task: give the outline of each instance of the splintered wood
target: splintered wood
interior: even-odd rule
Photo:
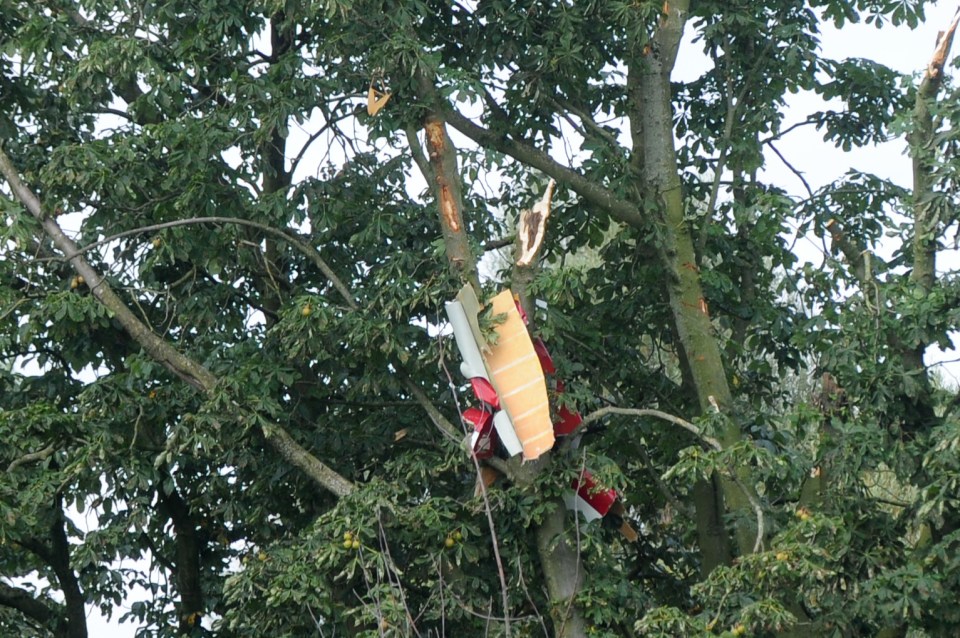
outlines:
[[[367,111],[369,116],[375,116],[386,104],[392,95],[390,92],[381,92],[374,88],[372,82],[368,90],[367,101]]]
[[[424,126],[428,151],[429,159],[434,168],[434,173],[438,188],[438,202],[443,223],[454,233],[460,232],[460,213],[443,165],[443,155],[446,148],[446,134],[444,124],[437,120],[428,120]]]
[[[518,221],[517,232],[520,248],[520,255],[517,260],[517,266],[525,267],[533,263],[540,249],[546,233],[546,224],[551,211],[552,196],[556,182],[551,179],[540,202],[536,203],[531,210],[523,210]]]
[[[938,35],[937,45],[926,72],[927,79],[934,81],[939,81],[951,47],[955,32],[960,22],[960,9],[958,9],[946,32],[940,32]]]

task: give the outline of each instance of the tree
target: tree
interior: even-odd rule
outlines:
[[[0,467],[0,629],[16,635],[86,636],[89,607],[116,614],[130,585],[149,593],[122,615],[145,635],[506,635],[842,635],[956,632],[958,439],[956,392],[933,384],[923,354],[934,343],[949,348],[958,306],[954,273],[936,264],[954,223],[955,96],[945,71],[956,22],[945,31],[922,78],[915,83],[870,60],[827,60],[817,53],[819,26],[857,21],[919,24],[924,2],[428,2],[131,3],[0,0],[4,254],[0,257],[3,370]],[[556,402],[585,413],[582,429],[536,463],[496,457],[481,465],[464,450],[460,414],[470,401],[451,340],[440,335],[443,303],[467,284],[485,300],[509,284],[552,354],[567,391]],[[798,126],[813,127],[844,150],[904,135],[915,167],[907,188],[855,170],[801,200],[761,178],[766,150]],[[585,467],[620,494],[638,541],[618,536],[616,515],[588,525],[565,509],[562,498]],[[531,266],[514,265],[512,219],[540,198],[549,178],[558,184],[542,256]],[[669,81],[684,33],[691,30],[714,66],[692,83]],[[803,89],[843,103],[792,126],[783,120],[786,95]],[[799,263],[790,246],[799,233],[831,243],[821,267]],[[504,267],[480,267],[493,250],[502,250]],[[376,110],[363,108],[367,92],[380,97]]]

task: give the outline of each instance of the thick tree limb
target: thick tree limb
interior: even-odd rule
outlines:
[[[939,223],[932,173],[936,145],[934,141],[934,117],[931,108],[943,83],[943,68],[947,60],[956,30],[960,21],[960,10],[958,10],[946,32],[942,33],[917,92],[913,117],[915,126],[908,138],[912,159],[914,208],[913,269],[910,276],[911,281],[919,285],[924,292],[928,293],[932,290],[936,276],[937,230]]]
[[[448,108],[445,112],[447,122],[457,130],[483,147],[499,151],[523,163],[539,170],[572,189],[588,203],[606,211],[617,220],[638,227],[643,227],[647,218],[639,208],[592,180],[561,164],[552,158],[548,154],[525,143],[502,136],[477,124],[454,109]]]
[[[140,321],[111,288],[109,284],[83,257],[77,246],[63,231],[54,219],[44,214],[40,201],[28,187],[22,183],[16,170],[6,153],[0,150],[0,169],[16,197],[41,224],[44,231],[64,255],[73,255],[67,260],[85,280],[95,298],[111,312],[131,337],[151,356],[171,372],[205,394],[213,392],[219,379],[200,364],[179,352],[171,345],[159,337]],[[263,430],[265,438],[283,458],[303,472],[318,484],[341,497],[354,489],[353,485],[306,450],[278,423]]]
[[[665,4],[660,24],[647,50],[634,51],[628,63],[628,78],[631,84],[629,114],[634,141],[642,146],[633,150],[643,156],[634,160],[634,166],[643,170],[639,175],[643,189],[656,195],[658,208],[660,259],[664,268],[671,312],[681,346],[680,359],[687,362],[690,379],[702,412],[707,413],[716,405],[729,406],[732,398],[717,337],[704,296],[691,230],[686,218],[681,179],[678,171],[674,137],[672,97],[670,79],[690,7],[687,0],[677,0]],[[722,494],[703,485],[697,500],[698,528],[704,565],[709,569],[730,560],[729,548],[724,529],[711,523],[721,520],[725,501],[733,510],[745,514],[737,520],[736,539],[740,553],[747,554],[757,545],[756,529],[747,521],[755,499],[743,487],[748,484],[746,468],[740,468],[734,480],[724,473],[718,476]],[[728,418],[717,441],[724,446],[732,445],[743,437],[738,425]]]
[[[53,631],[63,619],[63,610],[53,601],[46,603],[34,597],[28,590],[10,585],[0,580],[0,606],[6,607],[17,610],[36,623]]]
[[[55,246],[65,255],[73,255],[68,261],[78,274],[82,276],[94,296],[112,312],[127,332],[153,357],[171,372],[196,388],[205,391],[212,389],[216,382],[216,377],[197,363],[186,357],[154,334],[131,312],[98,272],[80,255],[77,246],[63,231],[55,220],[44,213],[40,201],[27,186],[22,183],[16,170],[5,152],[0,151],[0,172],[4,175],[14,194],[40,223],[44,231],[53,241]]]
[[[440,111],[428,114],[423,123],[426,151],[421,147],[415,131],[407,130],[407,136],[414,158],[430,187],[437,204],[447,257],[452,270],[465,283],[469,283],[479,291],[480,285],[476,262],[472,252],[463,217],[462,181],[458,168],[456,149],[447,132],[446,123]],[[429,81],[421,74],[419,81],[421,92],[429,93],[434,90]]]

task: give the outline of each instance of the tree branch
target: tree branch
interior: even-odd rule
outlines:
[[[240,218],[213,216],[182,219],[135,228],[112,235],[65,254],[60,259],[68,261],[90,250],[121,238],[143,234],[180,226],[210,223],[229,223],[254,228],[265,234],[278,238],[286,242],[303,254],[315,265],[330,282],[341,296],[346,300],[352,310],[358,308],[348,289],[316,250],[305,241],[296,237],[291,233],[260,223]]]
[[[297,155],[291,163],[289,173],[292,177],[310,146],[325,132],[335,126],[337,122],[355,115],[352,111],[348,111],[339,117],[329,120],[308,138],[301,147]],[[347,99],[348,98],[344,98],[341,103]],[[339,104],[333,107],[338,108]]]
[[[481,146],[501,152],[520,162],[537,169],[569,187],[588,203],[606,211],[617,220],[636,227],[643,227],[646,217],[639,208],[592,180],[561,164],[544,152],[529,145],[497,134],[475,123],[448,105],[445,112],[448,123],[454,128]]]
[[[803,173],[793,166],[771,141],[766,143],[770,148],[778,157],[781,161],[802,183],[810,198],[814,197],[814,192],[803,175]]]
[[[602,127],[590,114],[570,103],[568,100],[547,95],[545,98],[559,110],[565,110],[581,119],[584,137],[591,133],[596,138],[604,141],[615,148],[621,148],[619,141],[613,134]]]
[[[449,136],[443,111],[437,107],[427,114],[423,121],[427,162],[417,159],[417,155],[423,156],[422,150],[411,149],[437,203],[446,253],[452,272],[464,282],[479,290],[480,286],[477,264],[472,252],[463,215],[462,179],[458,167],[457,150]],[[431,79],[419,71],[416,78],[421,95],[435,102],[436,90]],[[417,138],[408,129],[407,138],[417,144]]]
[[[6,472],[10,473],[18,467],[22,465],[36,461],[45,459],[52,455],[56,449],[52,443],[44,448],[36,452],[24,454],[24,455],[12,461],[7,467]]]
[[[585,426],[606,416],[612,414],[640,417],[653,417],[677,425],[695,435],[701,442],[717,451],[723,451],[723,447],[718,440],[702,433],[697,426],[684,419],[656,409],[642,409],[611,407],[605,407],[597,410],[584,417],[582,426]],[[757,524],[757,529],[752,552],[758,552],[763,546],[763,537],[765,533],[764,513],[760,502],[746,486],[733,467],[724,472],[743,494],[753,510]]]
[[[54,607],[54,602],[45,603],[37,599],[26,589],[12,586],[0,581],[0,605],[19,611],[30,619],[43,626],[53,630],[62,619],[62,610]]]
[[[20,180],[19,175],[6,153],[0,148],[0,169],[15,195],[40,223],[43,229],[77,272],[84,278],[92,293],[98,301],[111,311],[130,336],[151,356],[171,372],[205,394],[211,394],[220,380],[200,364],[181,353],[142,323],[115,293],[107,282],[84,258],[76,245],[63,231],[54,219],[44,214],[39,198]],[[352,484],[299,445],[281,425],[275,424],[261,428],[265,438],[284,459],[305,473],[318,484],[339,496],[354,489]],[[309,245],[289,237],[284,232],[271,229],[271,233],[281,235],[301,250],[312,251]],[[355,309],[356,305],[342,285],[338,289]],[[323,260],[316,255],[322,270],[330,271]]]
[[[590,423],[612,414],[639,417],[651,417],[666,421],[678,426],[693,434],[709,447],[719,451],[723,450],[721,443],[716,439],[702,433],[700,429],[692,423],[674,415],[655,409],[646,409],[624,408],[609,406],[600,408],[584,417],[581,427],[584,427]]]

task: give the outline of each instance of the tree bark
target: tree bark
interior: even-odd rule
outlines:
[[[463,217],[462,181],[459,173],[456,149],[447,132],[446,121],[439,111],[434,110],[427,115],[422,124],[425,136],[426,154],[422,149],[415,130],[407,129],[406,134],[413,157],[430,187],[437,205],[446,254],[452,271],[463,283],[470,283],[479,294],[480,286],[476,262],[471,249]],[[419,81],[421,94],[429,100],[435,98],[435,89],[428,79],[421,74]]]
[[[180,634],[189,634],[197,624],[205,609],[201,581],[201,561],[200,556],[201,544],[197,532],[197,526],[191,515],[189,507],[174,486],[170,493],[165,493],[162,486],[158,491],[160,511],[171,520],[175,534],[176,559],[175,564],[175,577],[180,600],[178,607],[179,627]]]
[[[64,596],[67,627],[65,634],[68,638],[87,638],[88,634],[86,620],[85,597],[70,563],[70,547],[66,529],[67,522],[62,509],[62,497],[58,495],[53,511],[53,521],[50,528],[51,550],[51,566],[56,576]]]
[[[632,160],[642,171],[643,189],[655,202],[659,215],[659,241],[662,265],[666,271],[670,308],[684,355],[689,365],[692,381],[701,412],[706,413],[718,407],[722,409],[731,405],[732,399],[718,341],[703,293],[691,229],[687,224],[674,144],[670,78],[689,8],[689,1],[667,3],[659,28],[648,49],[632,59],[629,76],[636,84],[629,93],[640,101],[632,105],[631,120],[639,119],[630,125],[635,143],[642,143],[642,148],[633,150],[642,157]],[[723,510],[719,492],[711,500],[707,486],[699,486],[694,497],[702,511],[697,514],[705,565],[717,565],[726,560],[724,543],[716,537],[716,526],[711,524]],[[723,499],[737,513],[736,536],[737,546],[741,554],[752,553],[756,538],[749,499],[742,489],[729,479],[720,477]],[[739,441],[742,436],[738,426],[729,418],[719,437],[724,447]]]
[[[550,613],[556,638],[584,638],[587,634],[587,624],[575,600],[583,584],[584,576],[578,550],[567,540],[565,526],[574,517],[570,517],[562,501],[554,500],[552,509],[544,517],[535,532],[538,553],[550,601]]]
[[[912,160],[913,186],[913,214],[912,269],[909,280],[917,290],[928,296],[936,284],[936,262],[939,234],[941,206],[937,206],[933,173],[937,150],[932,109],[943,83],[944,68],[960,18],[959,13],[940,38],[917,92],[913,116],[914,127],[908,139]],[[904,429],[908,435],[931,428],[937,421],[931,402],[932,390],[924,362],[924,353],[928,343],[904,344],[902,355],[905,372],[915,374],[917,392],[903,398],[905,404]]]

